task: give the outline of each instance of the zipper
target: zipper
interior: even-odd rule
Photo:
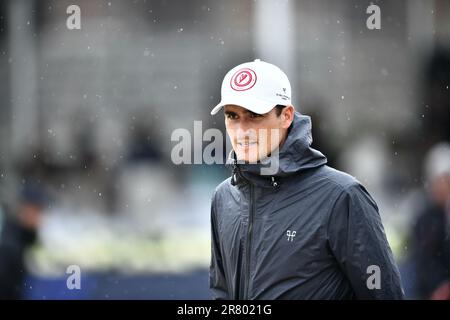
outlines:
[[[255,203],[254,186],[251,182],[249,182],[250,190],[250,202],[249,215],[247,235],[247,240],[246,245],[247,243],[246,252],[246,262],[245,287],[243,300],[248,300],[249,293],[250,271],[250,266],[251,246],[252,232],[255,207]]]

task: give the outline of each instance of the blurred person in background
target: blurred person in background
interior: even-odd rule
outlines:
[[[413,230],[412,240],[417,277],[416,282],[419,298],[426,299],[450,299],[450,241],[449,237],[450,227],[450,144],[445,142],[441,142],[432,147],[428,153],[425,160],[425,171],[427,186],[427,199],[420,210],[419,215]]]
[[[4,205],[0,207],[0,299],[21,299],[26,273],[24,257],[26,250],[32,246],[36,241],[37,235],[37,231],[40,227],[44,211],[49,202],[48,194],[41,184],[31,182],[27,182],[21,186],[19,202],[15,210],[11,210]]]

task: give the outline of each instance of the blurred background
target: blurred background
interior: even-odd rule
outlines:
[[[450,0],[359,1],[303,0],[296,1],[244,0],[211,1],[115,0],[2,0],[0,8],[0,298],[53,299],[209,299],[208,270],[210,256],[209,213],[211,195],[216,185],[230,175],[223,165],[174,165],[171,160],[171,134],[177,127],[193,131],[194,121],[202,121],[203,131],[209,128],[224,130],[223,115],[210,116],[209,111],[220,99],[221,81],[228,70],[238,64],[258,58],[280,66],[291,79],[296,110],[313,117],[313,145],[327,156],[330,164],[355,176],[365,185],[378,203],[388,238],[400,268],[407,297],[413,299],[445,299],[450,297],[450,105]],[[372,2],[381,9],[381,30],[369,30],[365,23],[370,15],[365,11]],[[70,15],[65,11],[72,3],[80,7],[81,29],[68,30],[66,22]],[[70,264],[81,268],[81,290],[69,290],[66,285]]]

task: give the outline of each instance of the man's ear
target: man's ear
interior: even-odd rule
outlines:
[[[283,126],[285,129],[289,128],[294,119],[295,109],[292,105],[289,105],[284,108],[283,108],[281,116],[282,116]]]

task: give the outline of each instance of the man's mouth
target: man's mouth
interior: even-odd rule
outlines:
[[[257,142],[256,141],[250,142],[251,141],[246,141],[244,142],[237,142],[237,145],[241,147],[245,147],[243,148],[255,146],[257,145]]]

